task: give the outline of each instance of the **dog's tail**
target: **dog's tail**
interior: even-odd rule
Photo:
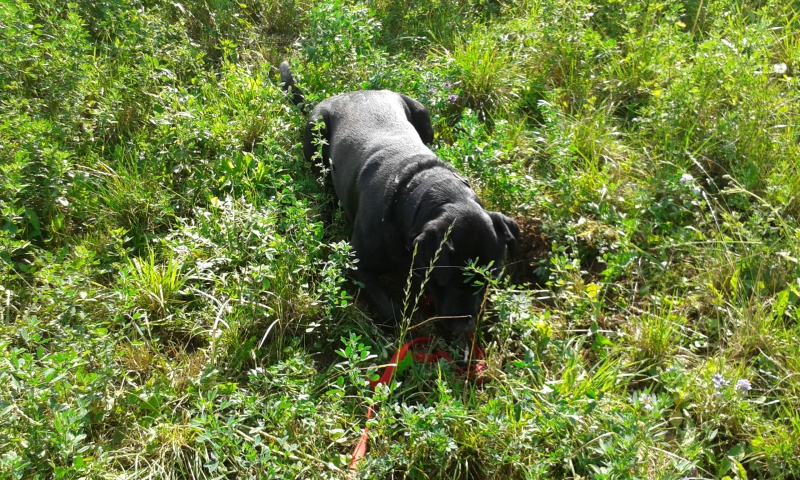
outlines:
[[[292,103],[297,106],[302,106],[305,102],[305,98],[301,90],[296,85],[290,69],[289,61],[283,61],[280,65],[280,79],[283,85],[283,89],[290,94]]]

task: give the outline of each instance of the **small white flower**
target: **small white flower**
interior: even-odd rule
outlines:
[[[787,64],[782,62],[781,63],[773,64],[772,69],[775,74],[782,75],[786,73],[788,69]]]
[[[632,404],[634,405],[638,404],[643,410],[647,412],[651,412],[655,409],[653,404],[656,400],[655,395],[644,393],[638,397],[638,399],[634,396],[631,400]]]
[[[681,177],[679,181],[684,184],[687,183],[691,182],[695,179],[694,178],[691,174],[687,173],[684,173]]]

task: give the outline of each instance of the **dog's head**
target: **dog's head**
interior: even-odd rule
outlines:
[[[454,334],[473,330],[483,303],[487,281],[476,277],[476,270],[467,268],[471,264],[495,277],[499,275],[502,269],[506,252],[513,255],[520,231],[515,221],[498,212],[490,212],[478,207],[448,215],[443,215],[427,223],[414,242],[417,251],[414,262],[414,272],[418,279],[424,279],[429,268],[433,265],[424,288],[433,296],[437,317],[442,317],[441,326],[445,332]]]

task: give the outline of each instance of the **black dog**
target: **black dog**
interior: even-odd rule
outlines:
[[[450,166],[440,160],[426,145],[433,141],[433,132],[428,112],[421,103],[402,94],[383,90],[349,92],[325,99],[311,111],[305,132],[304,153],[308,161],[321,148],[324,165],[329,168],[333,186],[345,213],[354,226],[351,242],[358,261],[353,277],[363,285],[363,289],[382,317],[399,320],[403,313],[377,279],[382,275],[406,275],[414,262],[414,276],[418,286],[435,257],[436,261],[425,288],[433,297],[437,316],[444,317],[449,331],[454,333],[474,330],[485,287],[479,288],[466,276],[463,268],[472,260],[484,267],[490,264],[494,275],[500,271],[506,250],[513,252],[520,230],[516,222],[500,213],[487,211],[466,180]],[[296,87],[287,62],[281,64],[281,80],[297,105],[304,101],[302,93]]]

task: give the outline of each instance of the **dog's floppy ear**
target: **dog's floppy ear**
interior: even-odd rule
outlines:
[[[424,144],[431,144],[434,138],[434,134],[429,114],[426,108],[420,102],[400,93],[400,95],[407,107],[407,117],[409,122],[414,126]]]
[[[514,256],[520,233],[519,227],[516,221],[498,212],[491,211],[493,212],[488,212],[492,220],[496,232],[499,238],[503,239],[510,256]]]
[[[432,260],[438,255],[438,259],[435,265],[449,265],[449,257],[453,249],[453,245],[450,238],[444,239],[451,224],[449,220],[441,218],[429,222],[424,226],[422,232],[415,237],[413,241],[413,246],[416,250],[416,254],[414,258],[414,267],[415,273],[423,277],[430,265]],[[441,284],[445,283],[447,273],[449,273],[446,268],[434,268],[431,275]]]

